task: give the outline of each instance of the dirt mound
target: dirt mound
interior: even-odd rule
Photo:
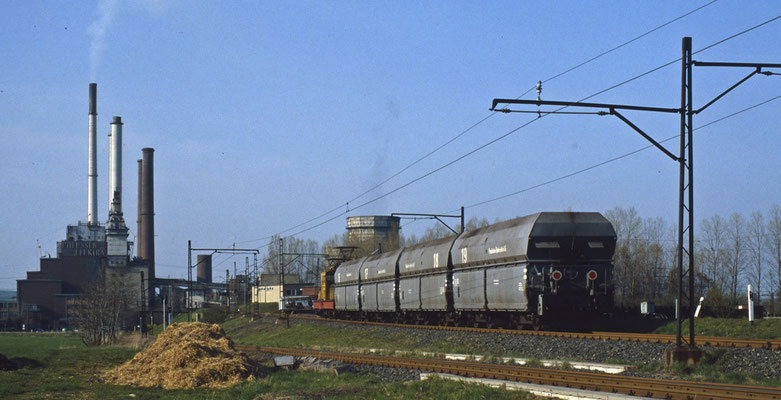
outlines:
[[[16,370],[17,366],[7,358],[4,355],[0,354],[0,371],[9,371]]]
[[[108,383],[149,387],[158,386],[167,389],[202,387],[221,388],[231,386],[251,376],[252,368],[247,357],[235,350],[232,342],[218,324],[210,325],[197,322],[191,323],[173,324],[161,333],[153,344],[127,362],[107,372],[104,377]]]

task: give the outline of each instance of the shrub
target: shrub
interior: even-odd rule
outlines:
[[[227,315],[224,309],[220,307],[211,307],[203,310],[202,313],[202,322],[210,324],[219,324],[225,321]]]

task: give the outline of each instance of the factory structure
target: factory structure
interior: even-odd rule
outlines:
[[[25,279],[17,280],[17,309],[24,330],[72,328],[76,312],[86,293],[98,286],[122,292],[127,304],[127,311],[123,323],[124,327],[145,325],[144,321],[154,322],[156,312],[158,321],[163,315],[162,303],[168,299],[166,311],[179,304],[184,304],[182,287],[187,285],[186,281],[155,279],[154,210],[154,148],[143,148],[138,163],[138,207],[136,255],[133,256],[133,241],[129,240],[129,229],[123,215],[122,133],[122,117],[114,116],[110,122],[108,175],[108,215],[104,223],[99,220],[98,210],[97,127],[97,85],[92,82],[89,86],[87,221],[67,226],[64,240],[57,243],[57,256],[41,258],[39,271],[28,271]]]
[[[136,243],[131,240],[123,212],[123,194],[122,153],[123,123],[121,117],[115,115],[110,122],[108,174],[108,218],[100,221],[98,212],[97,123],[97,84],[89,83],[88,139],[87,221],[66,226],[65,239],[58,242],[56,256],[41,257],[38,271],[28,271],[25,279],[18,279],[15,305],[6,300],[0,317],[7,326],[11,315],[18,315],[19,328],[26,330],[74,329],[79,310],[91,292],[100,286],[110,293],[122,292],[126,307],[121,323],[123,329],[141,328],[171,320],[172,314],[211,305],[232,307],[251,302],[279,302],[281,296],[317,296],[317,283],[301,283],[298,276],[286,274],[281,282],[278,274],[243,275],[235,273],[233,277],[226,271],[225,283],[213,283],[211,254],[198,254],[196,264],[189,267],[197,269],[196,280],[156,278],[155,271],[154,210],[154,148],[143,148],[138,163],[138,186]],[[378,250],[388,251],[399,247],[399,218],[391,216],[356,216],[347,218],[347,248],[353,256]],[[338,260],[346,258],[343,253]]]

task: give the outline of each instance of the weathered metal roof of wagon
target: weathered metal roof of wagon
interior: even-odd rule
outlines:
[[[358,259],[350,260],[344,262],[336,269],[334,278],[335,280],[335,284],[343,284],[356,282],[357,283],[360,278],[360,269],[363,263],[366,261],[367,257],[363,257]]]
[[[504,221],[481,228],[466,232],[457,238],[453,246],[451,253],[453,265],[457,268],[489,262],[494,263],[523,261],[527,259],[529,240],[535,238],[578,237],[615,237],[615,232],[611,223],[600,214],[595,212],[541,212],[535,214]]]
[[[383,278],[394,277],[396,273],[396,264],[403,249],[398,249],[393,251],[383,253],[368,257],[361,268],[362,279],[367,280],[379,279]]]
[[[399,271],[401,275],[415,274],[433,271],[439,268],[445,269],[447,268],[450,249],[456,237],[454,234],[446,237],[413,245],[405,249],[399,260]]]
[[[597,212],[542,212],[537,214],[537,218],[529,235],[531,237],[585,236],[604,237],[602,236],[613,237],[616,235],[615,231],[611,223],[603,216]]]

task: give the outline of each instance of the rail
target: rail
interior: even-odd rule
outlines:
[[[781,399],[781,388],[713,383],[620,376],[598,373],[526,367],[465,361],[414,358],[332,352],[304,349],[246,346],[235,346],[241,351],[259,351],[276,354],[296,356],[311,356],[316,358],[337,360],[347,363],[397,368],[404,368],[458,375],[468,377],[485,378],[594,391],[667,399],[711,399],[715,400],[728,399]]]

